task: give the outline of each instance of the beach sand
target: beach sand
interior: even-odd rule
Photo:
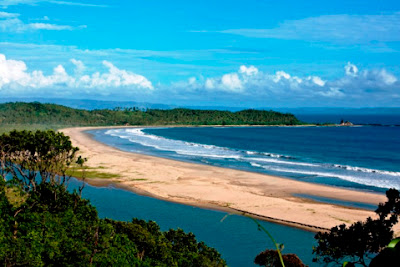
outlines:
[[[71,138],[73,145],[79,147],[81,155],[88,159],[86,165],[104,173],[118,174],[119,178],[107,179],[86,179],[89,183],[102,185],[112,183],[140,194],[144,194],[165,200],[196,206],[225,210],[236,213],[243,211],[247,212],[252,216],[267,220],[290,225],[314,231],[324,230],[343,223],[349,224],[360,220],[364,220],[369,216],[374,217],[375,213],[371,211],[316,202],[294,196],[294,194],[303,194],[326,197],[341,200],[376,204],[387,201],[383,194],[372,193],[302,182],[290,179],[250,172],[189,163],[122,151],[94,140],[84,131],[97,128],[93,127],[60,129]],[[398,224],[395,229],[396,235],[400,235],[400,228]]]

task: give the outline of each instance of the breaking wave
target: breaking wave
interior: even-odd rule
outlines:
[[[290,173],[295,176],[301,177],[307,175],[321,177],[331,177],[360,184],[382,188],[387,188],[394,187],[400,190],[400,172],[381,170],[345,165],[320,162],[313,162],[289,155],[285,155],[263,151],[249,151],[213,145],[190,142],[162,137],[144,132],[142,127],[132,129],[112,129],[105,131],[106,135],[117,137],[142,146],[149,147],[156,151],[163,151],[175,159],[189,159],[195,161],[219,166],[235,168],[243,168],[247,170],[267,173],[272,172],[279,175],[286,176]]]
[[[360,172],[371,173],[375,173],[387,175],[400,177],[400,172],[396,172],[379,170],[366,168],[349,166],[348,165],[344,165],[334,164],[333,166],[337,168],[354,171]]]

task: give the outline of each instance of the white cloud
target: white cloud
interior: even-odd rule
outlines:
[[[208,89],[214,89],[215,87],[214,81],[211,79],[207,79],[205,83],[205,88]]]
[[[108,7],[107,5],[103,5],[87,3],[77,2],[66,1],[52,0],[41,0],[41,2],[48,2],[53,4],[64,5],[76,6],[87,7]]]
[[[222,88],[225,88],[230,91],[241,91],[243,88],[241,80],[239,78],[238,74],[234,73],[230,74],[226,74],[222,76],[221,81]]]
[[[196,80],[196,87],[197,92],[205,91],[211,93],[224,93],[230,96],[234,95],[251,97],[255,100],[262,99],[263,97],[279,99],[292,99],[292,101],[310,101],[310,99],[334,99],[344,101],[351,99],[359,99],[365,97],[370,101],[376,97],[392,96],[394,97],[400,93],[400,83],[396,77],[392,74],[383,69],[377,70],[365,70],[359,71],[356,65],[349,63],[345,67],[345,72],[343,77],[335,79],[326,80],[314,75],[300,77],[292,75],[282,70],[272,74],[265,73],[252,66],[241,66],[237,72],[224,74],[219,77],[212,77],[204,79]],[[183,91],[190,85],[187,83],[177,83],[172,86],[179,86]],[[193,82],[191,87],[193,90]]]
[[[5,7],[14,5],[25,4],[34,4],[40,1],[36,0],[3,0],[1,1],[0,2],[0,6],[4,6]]]
[[[397,82],[397,78],[393,75],[389,73],[385,70],[384,69],[379,71],[377,72],[379,73],[375,73],[385,84],[390,85],[395,84],[393,83]]]
[[[317,93],[320,94],[322,96],[330,98],[331,97],[342,97],[346,95],[338,88],[332,87],[331,87],[326,91],[322,91]]]
[[[24,62],[21,61],[9,60],[6,59],[5,55],[1,54],[0,55],[0,88],[1,88],[6,84],[8,84],[14,81],[19,80],[21,81],[26,79],[28,76],[25,72],[27,68]]]
[[[97,70],[99,59],[108,59],[113,62],[118,62],[119,67],[126,68],[140,69],[151,79],[158,79],[162,81],[182,81],[195,74],[200,76],[198,63],[202,64],[201,71],[204,73],[215,73],[211,77],[223,73],[228,73],[231,67],[225,66],[221,68],[215,58],[228,58],[233,56],[239,67],[242,60],[247,60],[250,54],[244,50],[240,50],[240,53],[235,50],[207,49],[203,50],[184,50],[162,51],[123,49],[102,49],[96,50],[80,49],[75,46],[24,44],[0,42],[0,53],[7,51],[8,57],[16,57],[23,58],[28,65],[35,65],[46,71],[54,67],[55,62],[67,62],[72,58],[79,59],[85,62],[87,69],[93,72]]]
[[[113,87],[130,86],[132,85],[140,87],[140,88],[153,89],[151,82],[145,78],[145,77],[125,70],[121,70],[116,67],[110,62],[104,60],[103,63],[110,71],[107,73],[101,74],[97,72],[93,74],[88,82],[81,80],[80,82],[81,86],[88,87]]]
[[[193,85],[197,84],[197,80],[196,77],[191,77],[188,79],[188,83],[191,85]]]
[[[243,85],[244,80],[239,77],[238,73],[229,73],[221,76],[222,77],[208,78],[206,79],[204,84],[198,84],[197,88],[198,87],[203,87],[208,90],[215,91],[223,91],[235,93],[239,93],[243,91],[244,88]],[[246,75],[248,74],[243,74]]]
[[[56,31],[65,30],[72,30],[82,28],[87,28],[83,25],[76,27],[68,25],[61,25],[46,23],[25,23],[18,18],[20,14],[13,13],[0,12],[0,31],[4,32],[21,33],[30,31],[45,30],[52,30]]]
[[[320,77],[316,76],[311,76],[306,79],[311,80],[312,80],[312,82],[320,86],[324,86],[326,82],[327,81],[322,80]]]
[[[5,19],[11,18],[15,18],[21,15],[17,13],[16,13],[0,12],[0,19],[2,19],[7,18]]]
[[[279,82],[282,78],[288,80],[291,78],[290,74],[287,73],[283,71],[277,71],[273,79],[273,80],[275,83]]]
[[[25,29],[40,30],[72,30],[73,28],[72,26],[64,25],[59,25],[44,23],[31,23],[25,25]]]
[[[357,76],[358,70],[358,69],[355,65],[350,63],[349,61],[345,67],[345,71],[346,75],[353,76]]]
[[[51,75],[46,75],[40,70],[36,70],[29,72],[25,63],[26,62],[7,59],[4,54],[0,54],[0,90],[4,89],[22,91],[28,88],[28,90],[52,87],[70,89],[79,89],[84,88],[89,89],[126,88],[152,90],[153,88],[152,83],[143,76],[115,67],[111,62],[103,61],[103,65],[108,68],[108,72],[101,73],[99,72],[83,75],[84,66],[81,61],[73,59],[70,61],[76,66],[75,75],[69,75],[63,66],[59,65],[54,68]]]
[[[331,15],[324,15],[316,17],[310,17],[297,20],[288,20],[283,22],[276,27],[272,28],[258,29],[229,29],[218,32],[257,38],[268,38],[292,40],[325,41],[337,43],[368,43],[372,41],[389,42],[396,41],[400,41],[400,12],[390,14],[370,15],[349,15],[345,14]]]
[[[195,88],[199,90],[204,89],[211,92],[216,92],[220,91],[237,94],[249,94],[262,91],[267,91],[277,93],[282,93],[286,90],[287,91],[297,92],[305,88],[316,88],[320,91],[320,87],[324,87],[326,82],[317,76],[309,76],[302,79],[296,76],[292,76],[284,71],[278,71],[273,75],[261,72],[255,67],[242,65],[236,73],[228,73],[218,77],[212,77],[204,79],[196,80]],[[179,86],[183,88],[190,86],[193,88],[194,83],[184,83],[175,83],[174,86]]]
[[[384,69],[380,69],[366,70],[358,71],[358,69],[354,64],[348,63],[345,68],[345,72],[346,76],[340,79],[330,82],[333,86],[346,89],[355,93],[363,94],[367,92],[368,93],[373,93],[382,92],[389,93],[388,96],[389,98],[391,94],[396,94],[396,90],[400,90],[400,84],[395,76]]]
[[[70,59],[71,63],[75,65],[75,73],[80,74],[82,74],[84,72],[86,68],[83,62],[79,60],[74,59]]]
[[[50,18],[47,16],[42,16],[44,17],[36,18],[32,18],[29,20],[34,21],[50,21]]]
[[[24,33],[25,32],[41,30],[51,30],[55,31],[68,30],[80,29],[88,27],[86,25],[76,26],[78,27],[67,25],[62,25],[46,23],[39,22],[37,23],[26,23],[19,18],[20,14],[16,13],[0,12],[0,32]],[[42,18],[38,20],[48,21],[49,19],[46,15]]]
[[[64,57],[57,62],[67,62],[61,65],[53,63],[48,58],[42,62],[47,62],[45,67],[41,62],[6,59],[2,54],[0,58],[0,96],[16,96],[39,95],[49,97],[57,96],[78,98],[83,97],[89,98],[106,96],[121,100],[134,96],[138,101],[175,104],[179,103],[187,105],[199,104],[210,105],[218,103],[230,106],[234,103],[250,105],[257,102],[259,106],[278,105],[317,106],[350,106],[354,105],[363,106],[397,106],[400,101],[400,82],[395,74],[386,69],[366,69],[353,63],[346,63],[340,77],[330,78],[313,74],[309,75],[303,75],[282,69],[275,72],[267,72],[255,66],[239,65],[236,71],[226,71],[219,74],[206,76],[198,75],[193,77],[193,70],[186,72],[183,78],[172,81],[168,84],[157,82],[156,91],[148,78],[132,72],[126,69],[144,69],[148,76],[161,81],[160,76],[150,74],[149,68],[145,68],[133,60],[119,68],[109,61],[103,61],[103,70],[99,69],[98,58],[122,58],[112,57],[102,51],[97,51],[93,54],[91,60],[83,55],[87,52],[80,51],[72,57]],[[28,66],[42,66],[41,69],[33,70]],[[125,60],[129,54],[120,52],[122,56]],[[22,58],[29,58],[31,54],[25,54]],[[131,51],[140,55],[139,51]],[[43,55],[47,50],[43,48]],[[144,51],[150,53],[157,53],[150,51]]]
[[[25,5],[36,5],[43,2],[60,5],[80,6],[85,7],[107,7],[107,5],[101,5],[88,3],[76,2],[67,1],[51,0],[1,0],[0,2],[0,6],[6,7],[10,6],[27,4]]]
[[[239,73],[243,73],[249,76],[256,75],[257,75],[258,71],[258,69],[256,67],[252,66],[246,67],[248,66],[243,65],[241,67],[240,65]]]

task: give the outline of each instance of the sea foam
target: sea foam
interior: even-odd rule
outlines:
[[[106,135],[112,136],[128,140],[129,142],[152,148],[158,151],[165,151],[172,154],[174,159],[187,159],[187,157],[195,161],[219,166],[236,168],[239,166],[247,166],[248,170],[266,172],[273,172],[283,176],[289,174],[298,174],[300,179],[306,175],[320,177],[331,177],[360,184],[382,188],[387,188],[394,187],[400,190],[400,172],[373,169],[346,165],[318,162],[301,159],[297,156],[287,155],[265,151],[259,151],[243,150],[209,144],[205,144],[172,139],[143,132],[144,128],[135,128],[133,129],[112,129],[105,131]],[[293,177],[293,175],[288,176]]]

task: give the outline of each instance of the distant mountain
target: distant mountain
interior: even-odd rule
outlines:
[[[101,100],[79,99],[69,99],[47,98],[0,98],[0,103],[13,102],[39,102],[43,104],[56,104],[78,109],[94,110],[99,109],[113,109],[118,107],[123,108],[131,108],[135,107],[141,109],[148,109],[146,108],[155,109],[170,109],[178,107],[169,105],[148,103],[143,102],[127,101],[105,101]]]

